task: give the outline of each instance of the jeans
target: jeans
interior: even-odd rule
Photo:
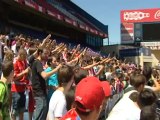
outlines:
[[[33,115],[34,120],[46,120],[48,111],[47,97],[42,97],[44,96],[40,97],[34,97],[36,106],[36,108]]]

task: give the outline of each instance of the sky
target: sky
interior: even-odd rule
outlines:
[[[86,11],[95,18],[104,24],[109,26],[109,43],[112,44],[116,44],[120,43],[120,12],[121,10],[136,9],[154,8],[160,8],[160,0],[72,0],[72,2],[73,2],[80,7]],[[108,41],[106,38],[104,41],[105,46],[107,43],[108,45]]]

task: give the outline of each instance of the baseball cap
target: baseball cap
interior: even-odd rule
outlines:
[[[76,88],[75,95],[75,101],[80,103],[83,107],[77,106],[75,107],[78,109],[83,112],[89,112],[95,109],[95,108],[99,108],[103,101],[105,97],[105,94],[103,89],[101,83],[98,78],[94,77],[85,77],[87,78],[83,78],[78,84]]]
[[[105,81],[103,81],[102,80],[101,85],[104,91],[105,95],[105,97],[107,97],[111,95],[111,88],[109,82]]]

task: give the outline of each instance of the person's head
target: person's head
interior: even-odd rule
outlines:
[[[42,61],[47,61],[49,56],[49,50],[45,49],[38,49],[37,51],[38,57],[40,57]]]
[[[95,57],[94,60],[95,63],[99,62],[101,60],[100,57]]]
[[[144,75],[138,74],[139,75],[135,75],[130,81],[131,85],[134,87],[136,87],[134,88],[140,92],[143,90],[146,82],[146,77]]]
[[[52,67],[56,67],[58,64],[59,63],[58,56],[52,56],[52,64],[51,62]]]
[[[27,56],[27,53],[25,49],[21,48],[20,50],[19,48],[18,55],[20,60],[25,60]]]
[[[13,69],[14,71],[13,62],[11,61],[4,61],[1,66],[2,71],[3,75],[3,77],[7,78],[8,82],[10,82],[10,81],[13,77],[14,76],[14,72]]]
[[[13,51],[9,50],[8,50],[5,52],[4,61],[13,61],[14,57],[14,55]]]
[[[75,96],[75,102],[76,110],[82,120],[97,120],[102,109],[103,102],[105,97],[105,94],[100,81],[95,77],[86,77],[80,81],[76,87]]]
[[[115,86],[115,79],[113,77],[110,81],[110,85]]]
[[[49,55],[49,50],[45,49],[44,48],[41,56],[41,59],[45,61],[48,59]]]
[[[156,117],[157,119],[156,108],[154,106],[150,105],[151,106],[147,106],[143,108],[142,109],[140,115],[140,120],[157,120]],[[159,119],[158,118],[158,120],[159,120]]]
[[[137,100],[137,104],[138,104],[140,108],[142,108],[146,106],[151,105],[157,101],[157,96],[156,95],[152,90],[148,89],[144,89],[144,90],[140,92]]]
[[[132,94],[128,97],[134,102],[137,102],[139,94],[138,92],[135,92],[131,93]]]
[[[65,86],[69,87],[66,89],[70,89],[70,88],[74,81],[73,80],[74,72],[72,68],[72,67],[65,65],[63,65],[58,71],[58,77],[57,75],[58,79],[58,82],[60,87],[67,87]]]
[[[74,76],[75,84],[77,85],[81,80],[89,75],[88,71],[80,68],[76,70],[75,71]]]

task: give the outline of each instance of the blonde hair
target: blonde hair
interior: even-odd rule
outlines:
[[[4,61],[13,61],[14,57],[14,53],[10,50],[8,50],[5,52]]]

